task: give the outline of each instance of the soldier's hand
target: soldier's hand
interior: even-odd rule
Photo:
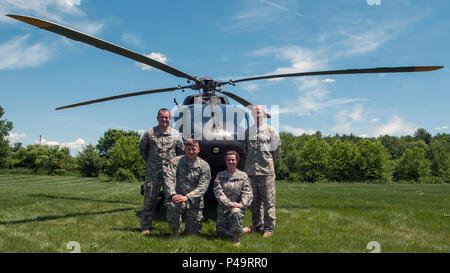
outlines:
[[[185,196],[177,194],[178,195],[174,195],[172,198],[172,201],[176,204],[180,204],[181,206],[181,203],[189,201],[187,200],[189,199]]]
[[[239,203],[233,202],[232,201],[231,206],[234,208],[241,208],[241,205]]]

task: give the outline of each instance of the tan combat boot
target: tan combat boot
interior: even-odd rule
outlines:
[[[151,231],[147,229],[148,230],[143,230],[141,233],[141,235],[146,236],[144,235],[148,235],[152,232]]]
[[[256,231],[256,227],[252,225],[247,227],[246,227],[242,229],[242,232],[245,233],[255,233]]]
[[[233,233],[232,238],[233,244],[234,246],[239,247],[240,245],[239,239],[240,235],[239,233]]]
[[[175,230],[171,230],[171,238],[176,238],[178,237],[180,233],[179,229],[173,229]]]

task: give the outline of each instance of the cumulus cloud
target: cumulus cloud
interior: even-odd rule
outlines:
[[[86,145],[87,144],[85,140],[81,138],[79,138],[74,141],[70,142],[65,142],[53,141],[45,139],[42,139],[41,142],[42,145],[57,146],[70,148],[70,150],[74,151],[78,151],[82,149],[84,145]],[[35,141],[36,144],[40,142],[39,141]]]
[[[0,56],[2,56],[0,59],[0,69],[18,69],[32,67],[36,67],[40,65],[49,61],[54,54],[54,46],[51,44],[46,44],[42,42],[34,43],[28,43],[29,35],[25,35],[23,36],[18,36],[11,39],[3,44],[0,45]]]
[[[442,126],[440,127],[435,127],[434,130],[446,130],[450,128],[447,126]]]
[[[287,125],[283,125],[282,127],[281,125],[281,129],[287,132],[293,133],[292,134],[297,136],[301,135],[306,134],[310,135],[315,133],[316,131],[317,130],[309,129],[295,128]]]
[[[151,53],[144,56],[146,56],[157,61],[162,62],[160,63],[165,63],[167,62],[167,58],[164,54],[160,53],[153,52]],[[148,65],[140,63],[136,63],[137,66],[141,67],[142,70],[147,70],[154,69],[154,68]]]
[[[317,70],[326,67],[327,61],[319,56],[319,54],[315,52],[296,45],[289,45],[291,46],[277,47],[267,47],[253,52],[253,55],[258,56],[274,56],[276,59],[288,61],[290,64],[290,66],[277,68],[276,70],[266,74],[279,74],[300,72],[304,72]]]
[[[0,2],[0,14],[24,14],[48,20],[62,24],[92,35],[98,34],[103,28],[104,24],[100,22],[93,22],[86,19],[86,15],[81,9],[81,0],[36,0],[32,1],[24,0],[5,0]],[[36,67],[46,63],[55,56],[58,48],[68,43],[68,38],[54,39],[51,43],[45,42],[29,43],[29,35],[24,35],[11,38],[2,44],[0,44],[0,56],[2,56],[0,63],[0,69],[18,69],[32,67]],[[0,23],[17,24],[25,24],[16,20],[6,16],[0,16]]]
[[[321,80],[321,82],[327,83],[331,83],[335,82],[335,79],[326,78],[326,79]]]
[[[414,124],[406,121],[396,114],[390,121],[380,127],[375,129],[373,134],[374,136],[387,135],[413,135],[415,131],[418,128]]]
[[[7,137],[8,140],[13,143],[18,141],[19,140],[24,138],[28,136],[24,133],[20,133],[10,132]]]

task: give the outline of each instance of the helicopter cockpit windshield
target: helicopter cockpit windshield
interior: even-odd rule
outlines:
[[[172,122],[171,126],[179,131],[185,139],[192,138],[200,141],[204,140],[211,141],[243,141],[245,137],[245,130],[249,128],[250,116],[249,110],[238,105],[212,104],[213,105],[197,104],[193,105],[183,105],[173,111],[172,112]]]

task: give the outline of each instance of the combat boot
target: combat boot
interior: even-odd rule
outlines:
[[[239,247],[240,245],[239,239],[240,235],[239,233],[233,233],[232,238],[233,244],[234,246]]]
[[[180,232],[180,230],[178,229],[173,229],[175,230],[171,230],[171,238],[177,238],[179,236]]]
[[[256,227],[253,225],[246,227],[242,229],[242,232],[245,233],[255,233],[256,231]]]
[[[146,229],[147,230],[143,230],[141,233],[141,235],[145,235],[143,236],[148,235],[152,232],[150,230]]]

